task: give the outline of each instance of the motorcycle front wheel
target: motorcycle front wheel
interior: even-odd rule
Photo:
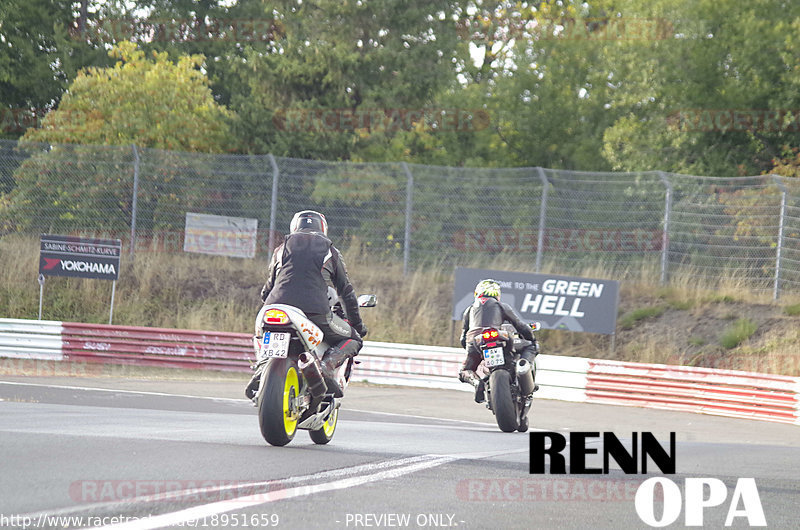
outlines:
[[[498,427],[504,432],[514,432],[518,427],[518,417],[516,405],[513,398],[511,390],[511,375],[506,369],[497,369],[491,373],[489,382],[491,406],[495,414]]]
[[[329,443],[334,435],[338,419],[338,407],[331,412],[328,418],[320,429],[309,431],[310,437],[315,444],[323,445]]]
[[[297,430],[298,419],[300,414],[296,407],[296,398],[300,392],[300,378],[296,363],[290,358],[283,359],[272,359],[266,367],[262,376],[262,390],[258,402],[258,410],[259,422],[262,435],[269,444],[276,446],[283,446],[292,441]]]

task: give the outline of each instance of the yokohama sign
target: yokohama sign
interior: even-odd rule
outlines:
[[[92,239],[42,234],[40,240],[40,259],[39,272],[45,275],[118,280],[121,250],[121,241],[117,239]]]

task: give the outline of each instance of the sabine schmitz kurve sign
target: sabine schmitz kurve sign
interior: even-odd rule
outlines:
[[[453,320],[461,320],[465,309],[473,303],[475,286],[479,281],[489,278],[497,280],[501,285],[501,301],[510,304],[525,321],[539,321],[544,329],[558,329],[607,334],[615,334],[619,289],[619,282],[614,280],[602,280],[558,275],[466,268],[456,268],[453,300]]]
[[[119,275],[121,252],[121,239],[99,239],[68,236],[40,234],[40,253],[39,272],[44,275],[117,280]]]

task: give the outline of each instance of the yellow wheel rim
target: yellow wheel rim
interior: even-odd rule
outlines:
[[[323,431],[328,438],[332,436],[334,432],[336,425],[338,417],[338,409],[335,409],[330,415],[327,420],[323,425]]]
[[[294,367],[290,367],[287,372],[285,382],[283,397],[284,429],[287,435],[292,436],[296,430],[298,417],[297,413],[292,402],[296,398],[299,387],[298,373]]]
[[[339,409],[335,409],[328,418],[322,425],[322,431],[329,439],[333,434],[336,429],[336,421],[339,417]]]

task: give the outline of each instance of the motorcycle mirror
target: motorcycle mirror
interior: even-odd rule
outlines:
[[[376,295],[372,294],[366,294],[358,296],[358,305],[361,307],[375,307],[377,303],[377,299]]]
[[[533,322],[532,322],[529,324],[533,332],[534,331],[539,331],[541,328],[541,323],[537,321]]]

